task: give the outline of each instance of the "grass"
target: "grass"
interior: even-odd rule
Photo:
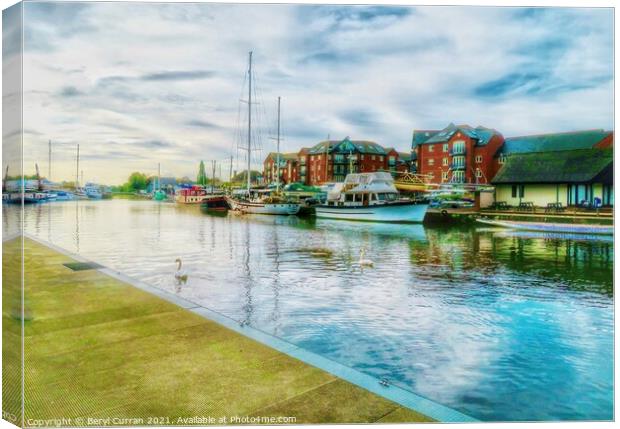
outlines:
[[[24,250],[26,271],[24,275],[26,308],[29,317],[25,324],[25,420],[72,418],[68,425],[83,425],[87,418],[139,419],[133,423],[165,425],[185,423],[179,420],[194,417],[213,417],[212,424],[221,424],[222,417],[294,417],[296,423],[354,423],[431,421],[426,417],[232,331],[220,325],[94,270],[73,271],[62,264],[76,261],[30,240],[26,240]],[[19,239],[3,243],[3,370],[3,401],[5,410],[20,410],[20,326],[13,307],[19,303]],[[100,425],[115,424],[104,420]]]

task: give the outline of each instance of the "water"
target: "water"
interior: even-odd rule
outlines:
[[[112,200],[108,201],[73,201],[27,206],[25,210],[25,231],[155,286],[162,288],[312,351],[483,420],[592,420],[613,419],[613,243],[610,239],[588,240],[509,232],[486,228],[431,228],[418,225],[389,225],[320,220],[312,221],[291,217],[241,216],[213,217],[201,213],[199,208],[147,201]],[[175,259],[179,256],[190,279],[180,290],[174,280]],[[16,219],[15,207],[3,206],[5,232]],[[374,260],[374,268],[359,268],[359,249],[366,248],[366,258]]]

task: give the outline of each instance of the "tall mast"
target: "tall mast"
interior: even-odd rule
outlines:
[[[76,189],[79,188],[79,144],[77,144],[77,149],[76,168]]]
[[[276,165],[277,163],[276,172],[276,191],[279,192],[280,178],[280,112],[281,98],[282,97],[278,96],[277,125],[277,140]]]
[[[50,138],[48,145],[48,180],[51,181],[51,167],[52,149],[52,143]]]
[[[215,175],[217,161],[216,160],[212,160],[212,174],[211,187],[211,191],[212,195],[214,193],[214,189]]]
[[[161,189],[160,178],[161,172],[160,167],[160,163],[158,163],[158,173],[157,190],[160,191]]]
[[[251,98],[252,94],[252,51],[249,51],[248,83],[248,126],[247,157],[247,189],[249,194],[251,186],[251,116],[252,102]]]

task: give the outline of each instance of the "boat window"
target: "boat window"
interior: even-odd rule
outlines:
[[[348,202],[353,202],[354,200],[354,194],[345,194],[345,201]]]
[[[378,200],[380,201],[384,201],[386,198],[386,194],[384,193],[380,193],[376,195]]]
[[[390,201],[396,200],[397,196],[397,194],[393,193],[387,193],[386,196],[387,196],[387,200]]]

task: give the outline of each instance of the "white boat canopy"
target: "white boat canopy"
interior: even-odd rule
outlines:
[[[344,186],[347,192],[379,192],[398,193],[398,192],[394,185],[394,181],[390,173],[386,172],[373,172],[371,173],[356,173],[347,175],[344,182]]]

